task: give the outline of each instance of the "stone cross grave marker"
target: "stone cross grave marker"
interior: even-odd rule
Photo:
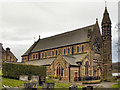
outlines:
[[[26,75],[20,75],[19,78],[19,80],[24,81],[28,81],[28,76]]]

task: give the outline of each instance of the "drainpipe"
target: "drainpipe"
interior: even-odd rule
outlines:
[[[72,66],[69,66],[69,83],[70,81],[70,67]]]
[[[79,67],[79,77],[78,81],[80,81],[80,64]]]

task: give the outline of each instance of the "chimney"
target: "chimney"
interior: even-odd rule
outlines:
[[[0,43],[0,71],[1,69],[2,64],[1,66],[2,63],[2,43]]]
[[[2,43],[0,43],[0,54],[2,51]]]
[[[6,48],[6,52],[9,53],[10,52],[10,48]]]

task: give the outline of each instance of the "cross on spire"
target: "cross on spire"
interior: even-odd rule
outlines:
[[[105,7],[107,7],[107,1],[105,0]]]
[[[39,38],[40,40],[40,36],[39,34]]]

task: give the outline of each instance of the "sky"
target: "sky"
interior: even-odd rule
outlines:
[[[87,26],[94,24],[95,24],[96,20],[97,17],[98,19],[99,26],[101,29],[101,23],[105,6],[105,1],[103,0],[95,0],[91,1],[85,0],[84,2],[81,0],[60,0],[43,0],[28,0],[20,0],[5,0],[1,0],[0,7],[0,41],[3,45],[4,49],[8,47],[9,47],[18,59],[20,62],[21,60],[21,55],[23,55],[26,51],[39,37],[39,34],[41,39],[44,38],[58,34]],[[118,39],[118,28],[117,30],[116,26],[118,23],[118,0],[107,0],[106,6],[107,6],[110,16],[112,23],[112,61],[117,63],[118,59],[118,52],[117,54],[118,49],[117,45]]]

